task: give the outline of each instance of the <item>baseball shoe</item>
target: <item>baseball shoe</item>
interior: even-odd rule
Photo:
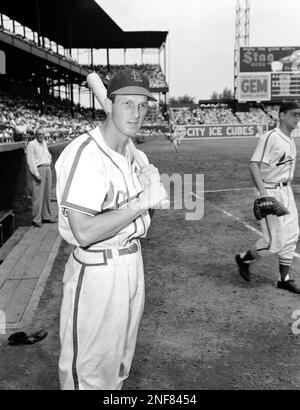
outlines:
[[[32,222],[32,226],[39,228],[41,228],[42,224],[40,223]]]
[[[296,286],[295,281],[293,280],[288,280],[284,281],[278,281],[277,284],[277,288],[284,290],[287,290],[293,293],[300,294],[300,288]]]
[[[42,223],[52,223],[50,224],[55,223],[58,221],[48,219],[44,219],[43,218]]]
[[[11,345],[18,345],[33,344],[39,341],[44,339],[48,334],[47,330],[42,329],[34,333],[28,335],[28,334],[22,331],[13,333],[13,334],[8,337],[8,344]]]
[[[239,269],[239,273],[244,280],[248,282],[250,282],[250,276],[249,263],[244,263],[241,258],[239,254],[238,253],[235,257],[235,259]]]

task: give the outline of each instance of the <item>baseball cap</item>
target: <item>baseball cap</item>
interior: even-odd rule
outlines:
[[[110,82],[107,89],[107,94],[108,98],[112,95],[142,95],[146,96],[151,100],[157,101],[156,100],[150,91],[149,81],[147,77],[135,69],[127,68],[117,72]]]
[[[300,109],[300,103],[297,101],[290,101],[286,102],[282,102],[282,104],[280,106],[279,113],[284,112],[295,109]]]

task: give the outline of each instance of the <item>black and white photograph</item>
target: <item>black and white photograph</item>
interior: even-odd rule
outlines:
[[[23,391],[97,390],[97,405],[137,407],[142,405],[201,406],[207,391],[287,391],[300,389],[300,255],[298,206],[300,202],[300,62],[300,0],[0,0],[0,391]]]

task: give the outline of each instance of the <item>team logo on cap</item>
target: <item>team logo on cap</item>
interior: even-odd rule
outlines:
[[[143,82],[143,79],[141,75],[138,71],[134,70],[131,71],[131,76],[133,80],[133,81],[138,82]]]

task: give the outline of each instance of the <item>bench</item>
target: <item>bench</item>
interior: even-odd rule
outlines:
[[[0,247],[2,247],[3,243],[12,235],[15,229],[14,213],[13,210],[0,210]]]

